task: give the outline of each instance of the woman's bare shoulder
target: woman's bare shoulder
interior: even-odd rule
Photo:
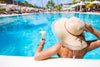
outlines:
[[[60,43],[56,43],[55,46],[57,46],[61,47],[63,45]]]

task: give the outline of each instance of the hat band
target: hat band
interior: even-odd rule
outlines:
[[[67,32],[74,36],[78,36],[79,35],[75,35],[68,31],[68,29],[66,27],[66,23],[65,21],[64,26]]]
[[[80,41],[82,46],[83,46],[82,43],[82,36],[83,38],[82,33],[79,35],[75,35],[68,31],[68,29],[66,27],[66,23],[65,21],[64,26],[65,28],[68,33],[74,36],[79,38],[80,40],[78,41]]]

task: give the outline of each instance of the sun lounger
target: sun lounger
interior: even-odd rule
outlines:
[[[8,14],[7,13],[6,11],[2,11],[1,10],[0,15],[4,14]]]
[[[18,13],[18,14],[22,14],[19,10]]]
[[[13,11],[13,13],[18,14],[23,14],[19,11]]]
[[[96,9],[96,12],[100,12],[100,9]]]
[[[7,14],[12,14],[12,12],[11,11],[7,11]]]

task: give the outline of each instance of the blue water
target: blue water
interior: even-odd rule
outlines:
[[[46,49],[52,46],[57,43],[59,42],[55,39],[55,38],[51,30],[51,26],[52,22],[62,17],[70,18],[74,16],[80,18],[84,23],[88,23],[90,24],[96,29],[100,31],[100,15],[85,14],[73,13],[55,13],[57,14],[52,13],[48,14],[49,13],[45,13],[41,14],[34,14],[26,15],[20,16],[22,15],[17,16],[7,17],[0,17],[0,55],[15,56],[26,56],[31,57],[29,56],[34,56],[34,55],[39,43],[39,41],[41,37],[39,33],[39,31],[46,31],[46,39],[45,44],[43,49]],[[98,48],[94,50],[87,53],[83,58],[86,59],[100,59],[100,48]],[[89,40],[93,40],[97,39],[94,35],[88,32],[85,32],[85,37],[87,41]],[[52,57],[59,57],[56,55],[54,56]]]

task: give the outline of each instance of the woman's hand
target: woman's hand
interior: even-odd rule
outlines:
[[[40,39],[40,43],[42,46],[45,42],[45,39]]]
[[[85,27],[84,31],[93,33],[93,26],[92,28],[91,24],[84,23],[84,27]]]

